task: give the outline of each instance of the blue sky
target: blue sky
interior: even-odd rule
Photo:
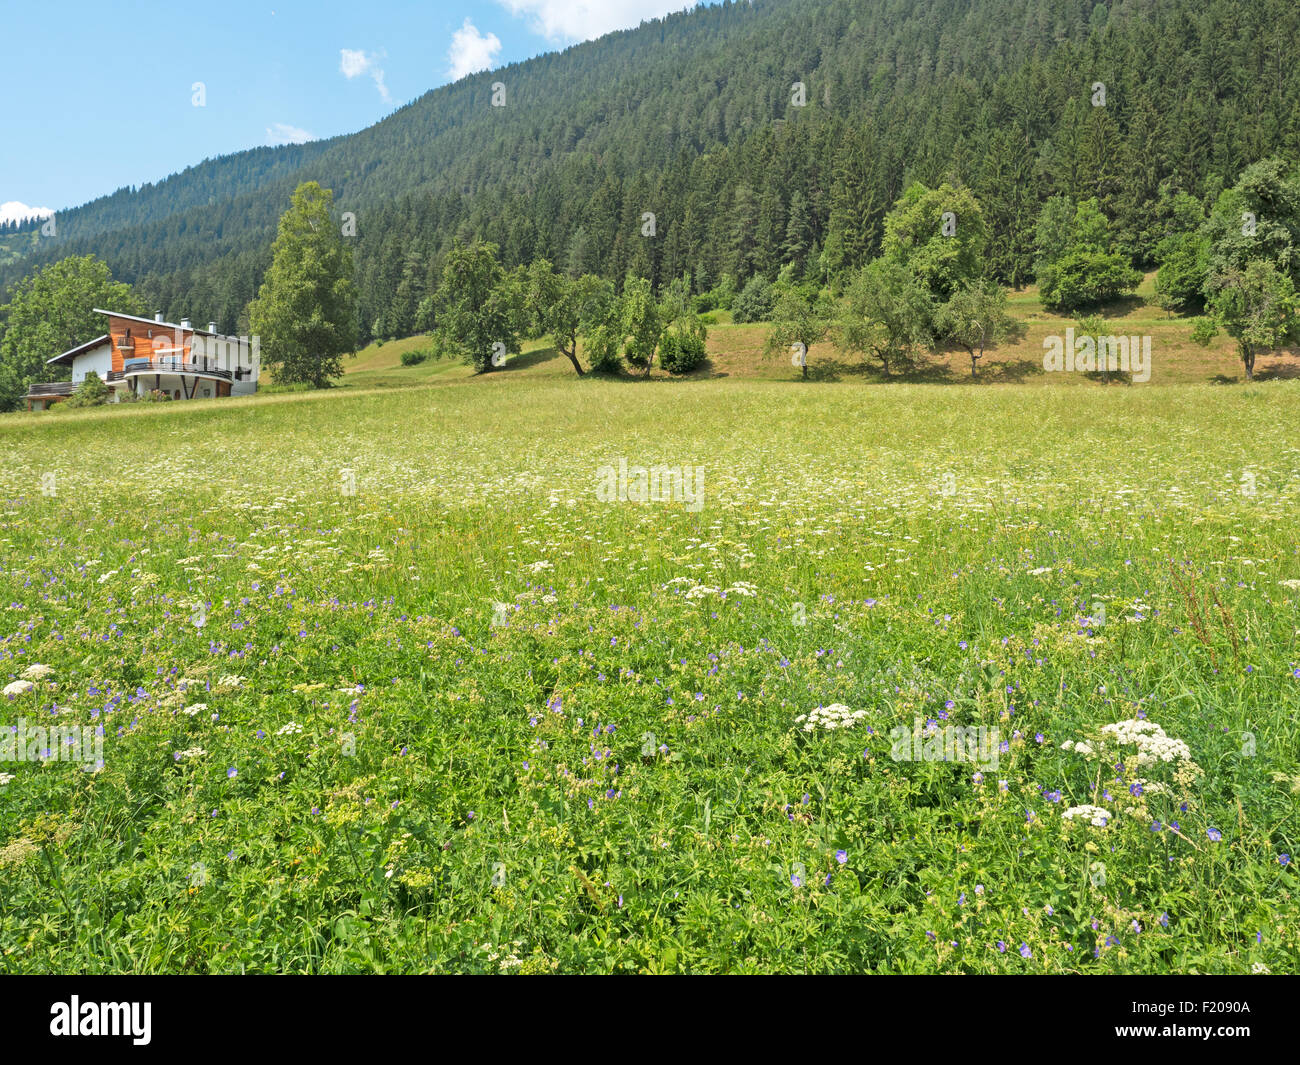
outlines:
[[[498,67],[689,6],[688,0],[451,0],[297,3],[284,0],[197,2],[53,0],[10,4],[0,18],[7,40],[0,68],[0,198],[0,216],[29,213],[23,207],[61,210],[129,186],[157,180],[208,158],[262,145],[334,136],[364,128],[427,91],[473,71]],[[202,83],[202,106],[196,106],[195,83]]]

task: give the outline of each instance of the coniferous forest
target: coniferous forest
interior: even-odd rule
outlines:
[[[1139,268],[1157,266],[1158,245],[1180,226],[1180,193],[1209,209],[1249,164],[1270,156],[1300,156],[1300,68],[1289,60],[1300,31],[1300,7],[1287,0],[824,0],[760,0],[703,7],[436,89],[358,134],[303,145],[261,148],[202,163],[156,184],[123,190],[57,216],[57,236],[41,238],[31,223],[0,235],[0,289],[65,256],[93,253],[170,320],[194,313],[228,331],[247,330],[247,310],[268,267],[276,223],[298,184],[313,180],[334,191],[335,210],[353,215],[359,340],[409,336],[455,242],[494,242],[507,269],[544,257],[574,276],[593,272],[621,285],[629,273],[648,279],[657,290],[688,272],[694,291],[706,291],[727,275],[738,289],[756,274],[771,280],[784,265],[808,281],[833,279],[872,260],[881,250],[884,216],[912,183],[967,185],[985,214],[987,271],[1012,287],[1033,281],[1035,223],[1051,197],[1097,201],[1118,250]],[[654,215],[654,240],[641,239],[647,213]]]

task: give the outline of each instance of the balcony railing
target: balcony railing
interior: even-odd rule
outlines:
[[[71,382],[59,382],[33,383],[29,388],[28,395],[32,397],[55,396],[70,396],[77,386]]]
[[[247,370],[239,369],[234,371],[220,367],[216,361],[205,358],[186,358],[179,356],[129,358],[124,360],[123,377],[138,374],[200,374],[228,381],[239,379],[246,375]]]

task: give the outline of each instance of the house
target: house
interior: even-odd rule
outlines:
[[[125,392],[141,396],[157,391],[175,400],[246,395],[256,392],[260,365],[257,341],[217,334],[215,322],[206,330],[193,328],[188,317],[178,324],[164,322],[160,312],[153,319],[95,308],[107,319],[107,333],[46,361],[50,365],[71,367],[71,381],[32,384],[26,397],[28,410],[43,410],[70,396],[91,371],[97,374],[110,388],[109,402],[117,402]]]

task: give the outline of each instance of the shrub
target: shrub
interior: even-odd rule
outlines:
[[[413,366],[424,362],[431,356],[432,352],[428,350],[420,349],[415,349],[401,353],[400,361],[403,366]]]
[[[1067,312],[1108,302],[1136,289],[1141,280],[1141,274],[1131,266],[1123,256],[1086,249],[1071,252],[1058,261],[1045,267],[1040,280],[1040,293],[1044,306],[1051,310]]]
[[[1204,306],[1203,286],[1206,280],[1209,247],[1208,241],[1197,233],[1178,233],[1161,241],[1156,250],[1156,257],[1159,265],[1155,282],[1155,291],[1159,305],[1169,311],[1196,311]]]
[[[707,331],[698,317],[673,323],[662,335],[659,346],[659,361],[662,368],[671,374],[685,374],[695,369],[705,361]]]
[[[725,272],[720,278],[712,291],[716,299],[717,308],[723,310],[732,310],[737,294],[737,290],[734,276]]]
[[[592,327],[583,337],[584,353],[591,371],[599,373],[616,373],[620,368],[619,356],[622,339],[618,325],[609,321]]]
[[[65,405],[69,408],[84,408],[106,404],[109,394],[109,390],[107,386],[94,371],[91,371],[75,390]]]

